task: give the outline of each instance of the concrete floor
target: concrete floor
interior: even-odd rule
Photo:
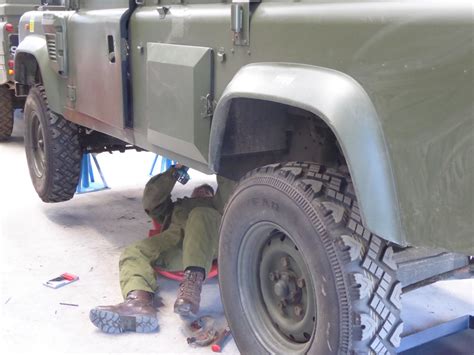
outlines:
[[[40,201],[31,185],[24,153],[22,133],[23,123],[18,116],[12,141],[0,144],[0,197],[0,354],[33,353],[177,353],[184,354],[211,353],[210,348],[189,348],[183,333],[184,323],[173,313],[172,308],[177,288],[177,283],[159,278],[164,305],[159,311],[160,331],[152,334],[129,333],[115,336],[101,333],[88,320],[89,309],[99,304],[113,304],[121,301],[118,283],[118,257],[123,248],[132,242],[146,237],[151,224],[141,208],[141,195],[154,155],[149,153],[101,154],[98,158],[111,190],[75,196],[73,200],[59,204],[45,204]],[[469,313],[474,315],[474,279],[443,281],[403,295],[403,315],[406,333],[411,333]],[[224,319],[217,282],[215,279],[204,286],[201,314],[214,314],[222,323]],[[43,282],[63,272],[79,274],[79,281],[56,290],[42,286]],[[201,181],[213,179],[194,171],[192,181],[184,188],[178,189],[177,194],[183,195]],[[231,340],[224,349],[225,354],[239,353]],[[77,307],[59,305],[60,302],[77,304]]]

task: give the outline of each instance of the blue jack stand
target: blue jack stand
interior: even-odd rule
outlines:
[[[82,158],[81,169],[81,173],[78,185],[76,191],[79,194],[97,191],[103,190],[109,188],[105,180],[103,175],[99,164],[95,155],[89,153],[85,153]],[[93,168],[91,161],[91,156],[101,180],[101,182],[98,182],[95,180]]]
[[[160,171],[159,172],[161,173],[169,169],[171,165],[175,164],[175,162],[169,159],[164,157],[157,154],[155,157],[150,170],[149,175],[152,176],[154,175],[154,171],[158,160],[159,158],[161,161]]]
[[[402,338],[400,347],[396,350],[398,355],[423,355],[427,354],[434,355],[451,355],[472,354],[472,346],[474,343],[474,315],[467,315],[407,336]]]

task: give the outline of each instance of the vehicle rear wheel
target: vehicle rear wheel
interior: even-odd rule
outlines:
[[[25,106],[24,114],[25,118],[25,149],[31,178],[36,191],[41,199],[45,202],[61,202],[71,199],[75,193],[80,176],[82,152],[79,140],[78,126],[50,110],[48,104],[44,88],[38,84],[30,90]]]
[[[6,140],[11,136],[13,128],[14,120],[13,95],[11,90],[5,85],[0,86],[0,141]]]
[[[366,230],[362,225],[351,181],[348,175],[310,163],[289,163],[285,165],[276,164],[257,169],[246,176],[237,187],[226,208],[220,230],[219,275],[223,303],[228,321],[239,349],[242,353],[263,354],[271,353],[288,354],[375,353],[379,354],[394,353],[399,344],[402,327],[400,316],[400,305],[401,286],[396,277],[396,265],[392,260],[392,248],[382,239]]]

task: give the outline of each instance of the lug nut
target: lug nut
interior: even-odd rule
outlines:
[[[303,309],[301,305],[296,305],[294,308],[294,314],[298,317],[302,316],[303,312]]]
[[[305,287],[305,280],[303,278],[299,278],[296,283],[297,287],[302,289],[303,288]]]
[[[282,311],[283,315],[285,312],[285,308],[286,306],[284,302],[279,302],[278,305],[277,305],[281,313]]]
[[[280,277],[279,273],[277,272],[270,272],[269,275],[270,280],[273,281],[277,281]]]

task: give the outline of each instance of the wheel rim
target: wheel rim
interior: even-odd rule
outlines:
[[[250,228],[244,235],[238,258],[238,278],[241,303],[253,332],[269,352],[284,353],[292,353],[305,352],[309,347],[317,325],[316,300],[312,279],[303,255],[298,248],[292,237],[279,226],[270,222],[260,222]]]
[[[31,130],[32,138],[32,144],[33,162],[34,172],[37,177],[40,178],[43,176],[45,168],[45,153],[44,134],[42,125],[36,112],[32,112],[32,132]]]

